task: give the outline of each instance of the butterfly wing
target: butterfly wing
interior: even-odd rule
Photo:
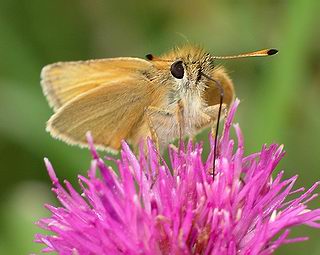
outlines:
[[[130,77],[117,80],[99,86],[79,95],[61,107],[49,120],[47,124],[47,129],[53,136],[70,144],[76,144],[82,146],[87,146],[85,133],[90,130],[98,148],[103,149],[112,149],[117,150],[120,148],[122,139],[130,139],[136,132],[143,123],[145,108],[152,104],[155,93],[154,85],[150,83],[150,81],[146,79]]]
[[[51,107],[56,111],[62,106],[74,98],[88,91],[98,87],[107,82],[119,80],[149,69],[152,66],[151,63],[145,60],[137,58],[131,58],[115,58],[83,61],[67,62],[61,62],[49,65],[43,68],[41,74],[41,85]]]

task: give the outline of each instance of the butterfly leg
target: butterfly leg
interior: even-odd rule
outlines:
[[[172,110],[167,110],[152,106],[148,107],[147,110],[149,117],[150,122],[151,120],[150,126],[153,127],[154,132],[156,131],[154,130],[159,130],[168,129],[169,133],[174,133],[179,133],[180,142],[182,140],[185,134],[185,126],[184,109],[184,105],[181,99],[177,103],[176,107]],[[179,131],[177,132],[176,131],[176,125],[178,125]],[[158,126],[154,127],[155,123]]]
[[[151,135],[151,139],[152,139],[156,146],[157,151],[159,151],[159,141],[158,136],[154,127],[153,122],[151,117],[152,111],[151,107],[149,107],[145,109],[146,116],[148,124],[149,130]]]
[[[170,132],[170,126],[168,127],[167,125],[173,117],[174,116],[172,112],[167,110],[152,106],[150,106],[145,109],[145,114],[148,122],[148,126],[150,131],[151,137],[155,144],[158,152],[158,161],[160,164],[160,153],[165,149],[163,148],[167,145],[167,141],[168,137],[163,134],[163,130],[169,130]],[[156,172],[155,176],[152,178],[154,179],[152,183],[151,188],[153,187],[157,179],[158,172]],[[159,142],[159,137],[158,135],[160,135],[160,140]],[[159,134],[157,132],[158,129]]]
[[[213,138],[215,138],[215,132],[217,127],[216,126],[218,122],[217,118],[218,116],[219,109],[219,105],[218,104],[216,105],[209,106],[204,109],[204,113],[208,116],[211,118],[210,119],[209,121],[211,125],[211,133]],[[225,117],[227,113],[227,106],[226,104],[222,104],[222,111],[224,114]]]
[[[177,106],[177,117],[179,128],[179,147],[181,148],[183,138],[185,134],[185,126],[184,109],[183,101],[179,100]]]
[[[152,130],[166,130],[167,135],[159,134],[163,137],[161,137],[160,147],[166,146],[171,139],[176,137],[177,132],[179,136],[179,147],[181,147],[184,135],[185,135],[185,126],[184,109],[184,105],[181,99],[176,103],[176,107],[172,110],[166,110],[152,106],[148,107],[149,112],[151,112],[151,118],[158,126]],[[177,125],[178,127],[178,133],[177,130]]]
[[[174,123],[176,119],[176,115],[175,112],[168,110],[162,109],[158,107],[153,106],[149,106],[146,110],[146,114],[148,119],[149,125],[149,129],[153,140],[155,138],[161,151],[165,148],[172,138],[173,135],[172,135],[175,131],[174,127]]]

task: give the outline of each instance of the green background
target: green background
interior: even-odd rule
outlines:
[[[49,157],[61,179],[68,179],[75,184],[77,173],[85,174],[90,158],[88,151],[73,147],[52,139],[45,131],[45,122],[52,113],[42,93],[39,83],[39,74],[42,67],[51,62],[122,56],[133,56],[144,57],[146,53],[160,54],[188,40],[199,44],[215,55],[231,54],[271,47],[277,47],[281,53],[273,57],[226,61],[222,62],[230,72],[235,84],[238,97],[242,100],[237,117],[245,136],[246,154],[259,150],[264,143],[276,142],[285,144],[287,154],[278,170],[285,168],[287,178],[298,173],[300,177],[297,186],[310,187],[320,176],[320,119],[319,115],[320,72],[320,0],[260,1],[255,0],[241,1],[105,1],[93,0],[89,1],[61,0],[50,1],[36,0],[0,0],[0,165],[1,169],[0,216],[0,254],[27,254],[40,251],[40,245],[32,243],[34,233],[40,230],[32,222],[48,214],[43,208],[43,202],[56,203],[50,191],[51,185],[43,163],[43,157]],[[283,246],[275,254],[320,254],[320,231],[304,227],[293,230],[291,236],[310,235],[311,241]],[[319,198],[312,206],[319,206]]]

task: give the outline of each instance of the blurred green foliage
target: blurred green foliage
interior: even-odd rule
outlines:
[[[43,157],[49,157],[61,179],[68,179],[75,182],[77,173],[84,174],[89,164],[89,152],[52,139],[45,131],[45,122],[52,113],[42,93],[39,83],[39,74],[42,67],[50,62],[121,56],[143,56],[147,53],[159,54],[187,40],[203,45],[209,52],[219,55],[236,53],[269,47],[278,47],[281,53],[272,58],[237,60],[221,62],[228,68],[235,83],[237,95],[242,101],[237,117],[245,136],[247,154],[256,151],[265,143],[278,142],[286,145],[287,154],[280,166],[286,169],[286,176],[300,174],[298,185],[309,187],[315,181],[320,179],[320,132],[319,102],[320,92],[320,39],[319,20],[320,0],[264,1],[211,1],[207,0],[193,1],[115,1],[82,1],[0,0],[0,153],[1,157],[0,230],[0,254],[25,254],[41,250],[40,246],[31,242],[38,229],[32,222],[48,214],[43,208],[43,202],[55,203],[50,191],[50,182],[43,164]],[[311,241],[283,246],[276,254],[320,254],[319,231],[302,227],[292,232],[292,236],[311,235]],[[319,204],[319,200],[312,205]]]

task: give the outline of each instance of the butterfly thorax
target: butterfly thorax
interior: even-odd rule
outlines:
[[[181,49],[177,49],[162,57],[163,61],[156,62],[155,65],[158,69],[157,70],[155,79],[157,84],[168,89],[166,94],[160,107],[163,114],[154,114],[153,119],[156,124],[155,127],[160,139],[160,144],[165,144],[177,137],[184,135],[193,136],[210,123],[211,119],[208,115],[205,110],[208,106],[205,96],[206,89],[210,86],[209,81],[202,76],[202,73],[212,73],[214,67],[212,63],[211,56],[200,48],[193,48],[185,47]],[[172,73],[172,63],[180,61],[183,68],[183,75],[177,79]]]

